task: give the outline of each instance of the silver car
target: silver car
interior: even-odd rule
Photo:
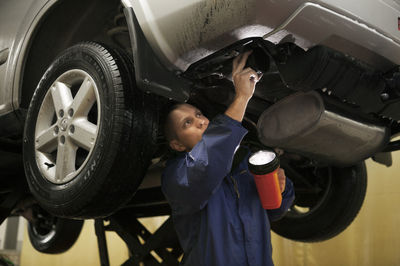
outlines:
[[[333,237],[345,229],[354,219],[362,205],[366,190],[367,176],[364,161],[371,156],[376,162],[391,166],[391,152],[399,149],[399,142],[391,140],[400,132],[400,2],[396,0],[316,0],[312,1],[296,0],[212,0],[111,0],[105,1],[83,0],[2,0],[0,4],[0,152],[1,185],[6,193],[2,200],[8,204],[2,220],[11,214],[22,214],[34,221],[39,212],[42,217],[62,217],[58,221],[68,222],[70,218],[84,218],[106,217],[122,208],[129,208],[139,216],[168,214],[167,204],[160,193],[159,179],[168,151],[162,132],[162,117],[165,107],[174,102],[189,102],[196,105],[211,117],[228,106],[234,94],[230,73],[233,58],[244,51],[254,50],[247,64],[263,75],[249,104],[244,122],[250,133],[243,142],[254,149],[275,149],[282,151],[281,162],[287,174],[294,182],[296,190],[295,203],[285,217],[271,226],[281,236],[300,241],[319,241]],[[40,240],[36,248],[49,253],[61,251],[56,247],[44,248]],[[31,239],[40,233],[35,222],[30,231]]]

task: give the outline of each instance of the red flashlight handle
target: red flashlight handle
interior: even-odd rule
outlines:
[[[278,175],[278,171],[277,169],[272,172],[267,174],[261,175],[254,175],[256,185],[260,200],[264,209],[276,209],[280,207],[282,201],[282,197],[279,184]]]

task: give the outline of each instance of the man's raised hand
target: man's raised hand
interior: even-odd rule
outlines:
[[[232,77],[236,92],[236,97],[244,97],[250,99],[254,92],[256,83],[258,82],[260,78],[257,73],[253,69],[249,67],[245,68],[246,63],[248,58],[252,51],[248,51],[236,57],[233,61]]]

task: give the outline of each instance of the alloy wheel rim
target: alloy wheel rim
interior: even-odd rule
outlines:
[[[37,118],[34,138],[35,142],[35,154],[36,162],[41,172],[45,179],[54,184],[63,184],[68,182],[75,178],[87,163],[94,148],[98,135],[100,123],[100,101],[98,88],[93,78],[85,71],[78,69],[73,69],[64,73],[57,78],[50,87],[43,100]]]

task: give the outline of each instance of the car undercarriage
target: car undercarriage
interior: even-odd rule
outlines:
[[[15,89],[9,98],[13,110],[0,116],[1,221],[11,215],[24,215],[34,224],[47,224],[55,221],[54,216],[63,219],[111,219],[128,210],[137,218],[170,214],[171,210],[160,188],[161,174],[171,153],[163,134],[163,117],[168,106],[181,102],[191,103],[201,109],[209,119],[224,111],[232,101],[235,93],[231,75],[233,59],[243,52],[253,50],[248,63],[262,77],[248,106],[243,123],[249,132],[242,143],[253,150],[272,149],[279,151],[282,166],[295,184],[296,200],[286,216],[272,226],[273,230],[284,237],[305,242],[326,240],[342,232],[355,218],[363,203],[367,185],[367,175],[364,160],[370,158],[387,166],[392,165],[391,152],[400,149],[400,141],[395,139],[400,131],[400,71],[396,54],[391,62],[386,54],[395,51],[398,44],[366,24],[328,4],[304,3],[296,7],[290,0],[280,6],[271,2],[253,1],[254,6],[246,6],[246,13],[258,6],[272,5],[280,12],[260,19],[263,23],[273,21],[275,29],[266,34],[266,26],[250,23],[231,30],[216,14],[221,14],[234,25],[239,22],[223,12],[223,8],[242,6],[243,1],[221,1],[217,7],[205,2],[206,8],[193,9],[198,16],[206,16],[204,25],[192,24],[194,19],[180,9],[182,22],[163,26],[176,31],[180,42],[184,33],[187,42],[171,48],[171,53],[160,54],[167,45],[161,49],[150,29],[153,24],[143,22],[143,15],[132,1],[84,1],[81,10],[74,10],[78,1],[63,1],[51,7],[32,33],[32,39],[20,46],[26,49],[13,67]],[[0,67],[15,54],[0,49]],[[357,42],[369,39],[361,49],[360,43],[349,42],[351,34]],[[294,12],[282,22],[287,9]],[[218,35],[223,26],[232,31]],[[32,215],[33,208],[40,215]],[[194,32],[187,32],[190,25]],[[176,30],[176,24],[184,25]],[[332,35],[323,40],[330,31]]]

